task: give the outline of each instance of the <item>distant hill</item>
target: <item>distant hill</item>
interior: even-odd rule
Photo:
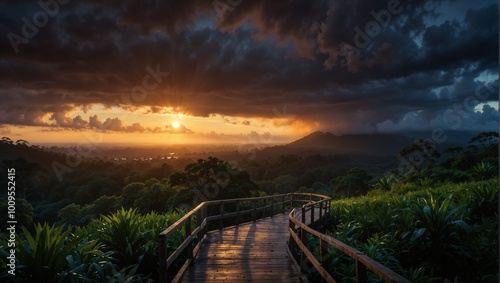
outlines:
[[[294,148],[299,148],[316,149],[332,151],[348,152],[369,153],[376,155],[398,154],[401,149],[413,143],[414,139],[398,134],[375,134],[371,135],[367,134],[337,136],[329,132],[324,133],[319,131],[317,131],[306,136],[287,145],[285,147]]]

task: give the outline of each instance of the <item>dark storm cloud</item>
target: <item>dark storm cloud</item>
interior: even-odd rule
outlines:
[[[478,7],[463,1],[452,2],[467,10],[464,16],[456,15],[442,8],[443,1],[405,1],[387,0],[365,1],[242,1],[222,14],[210,1],[116,1],[58,2],[48,0],[44,3],[58,3],[58,10],[29,40],[23,33],[26,18],[32,25],[36,13],[44,10],[37,2],[19,1],[0,4],[0,95],[0,123],[46,126],[48,118],[50,125],[77,129],[106,127],[110,130],[131,131],[165,131],[161,129],[148,129],[131,121],[127,126],[118,118],[101,121],[90,113],[90,118],[68,117],[72,111],[96,104],[121,107],[132,110],[144,105],[154,113],[161,113],[167,107],[194,115],[207,117],[214,114],[243,117],[293,118],[319,123],[323,129],[349,132],[402,129],[411,122],[423,128],[430,127],[443,117],[443,112],[462,102],[481,87],[481,73],[498,74],[498,4],[493,1],[482,1]],[[499,112],[486,107],[481,117],[470,121],[494,118]],[[498,88],[494,88],[488,97],[475,103],[498,100]],[[27,41],[12,45],[13,38],[25,37]],[[432,23],[443,14],[452,20]],[[288,113],[280,111],[286,105]]]

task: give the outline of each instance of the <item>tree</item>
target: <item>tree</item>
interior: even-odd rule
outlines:
[[[116,196],[110,196],[104,195],[92,202],[92,204],[85,206],[85,208],[89,214],[94,215],[92,216],[106,215],[114,212],[119,209],[120,199],[121,201],[120,197]]]
[[[330,183],[334,189],[334,193],[343,194],[348,197],[364,194],[368,192],[369,187],[368,183],[372,178],[365,170],[357,168],[353,168],[348,171],[346,175],[342,176],[332,179]]]
[[[9,137],[5,137],[5,136],[1,138],[1,142],[5,144],[13,144],[13,142]]]
[[[33,222],[34,210],[32,206],[29,202],[22,198],[16,198],[15,209],[15,218],[20,228],[21,224],[23,226],[30,227]],[[6,198],[2,198],[4,199],[0,199],[0,211],[2,211],[0,218],[1,224],[0,222],[1,231],[6,231],[8,220],[13,220],[8,218],[8,214],[7,212],[9,208],[9,204]]]
[[[273,192],[271,193],[286,193],[296,191],[297,188],[296,183],[296,178],[290,175],[281,175],[273,180],[273,181],[275,188]]]
[[[496,132],[491,131],[489,132],[482,132],[477,135],[473,137],[469,140],[469,144],[472,145],[478,143],[485,149],[486,149],[498,142],[498,133]]]
[[[15,145],[25,146],[29,146],[29,142],[23,139],[20,139],[15,142],[17,144]]]
[[[451,154],[454,158],[456,158],[460,152],[461,153],[463,150],[463,148],[461,147],[449,147],[442,153],[447,153]]]
[[[71,203],[60,210],[58,214],[58,218],[60,219],[62,223],[70,225],[77,225],[84,224],[84,217],[82,214],[82,208],[79,204]]]
[[[149,170],[144,174],[144,178],[145,180],[153,178],[162,179],[169,176],[170,175],[174,172],[174,170],[172,166],[166,163],[162,163],[161,167],[156,167]]]
[[[44,190],[48,184],[49,180],[48,173],[46,169],[41,167],[38,163],[34,162],[30,162],[23,158],[18,158],[14,160],[4,160],[3,164],[9,168],[16,168],[16,195],[19,197],[24,198],[30,201],[38,200],[43,197],[46,192]]]
[[[222,199],[231,198],[250,197],[254,191],[258,189],[257,185],[252,181],[251,181],[248,173],[232,167],[229,163],[214,157],[210,157],[206,160],[204,159],[200,159],[195,163],[188,164],[185,169],[186,186],[191,189],[195,189],[206,199]],[[179,179],[183,178],[180,174]]]
[[[122,194],[122,198],[120,204],[122,206],[126,209],[134,207],[134,203],[136,199],[140,198],[141,192],[142,191],[146,189],[146,187],[144,183],[139,182],[135,182],[129,184],[123,188]]]
[[[133,205],[139,209],[142,213],[148,213],[152,211],[161,212],[167,210],[167,205],[169,198],[173,196],[175,192],[169,188],[168,184],[162,182],[154,178],[146,181],[146,188],[145,188],[139,192],[139,197],[134,201]]]
[[[176,172],[172,174],[171,174],[169,178],[171,186],[179,186],[187,184],[187,176],[185,172]]]
[[[416,170],[419,175],[426,164],[431,163],[435,158],[440,156],[439,152],[436,150],[435,145],[432,141],[426,140],[417,140],[413,144],[402,149],[399,153],[399,159],[405,162],[410,165],[412,169]]]

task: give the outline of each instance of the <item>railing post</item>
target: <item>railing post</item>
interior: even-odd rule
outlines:
[[[185,223],[184,222],[185,228],[186,239],[191,235],[192,231],[191,217],[188,217]],[[187,246],[185,252],[186,250],[186,258],[188,259],[192,259],[193,257],[193,246],[192,239]]]
[[[294,249],[296,245],[294,238],[290,235],[289,236],[289,248],[292,253],[294,252]],[[289,234],[291,233],[295,233],[295,225],[293,221],[289,219]],[[290,230],[291,228],[291,232]]]
[[[205,205],[201,207],[202,214],[202,221],[204,221],[207,217],[207,206]],[[202,230],[200,232],[200,238],[203,239],[205,234],[206,234],[207,230],[208,223],[206,223],[206,224]]]
[[[301,269],[301,273],[305,273],[306,269],[305,266],[307,257],[303,251],[301,254],[301,260],[300,265]],[[300,239],[303,244],[303,245],[307,247],[307,236],[306,231],[302,228],[300,228]]]
[[[240,203],[238,199],[236,202],[237,217],[236,215],[236,224],[239,225],[240,223]]]
[[[306,213],[305,209],[305,205],[304,204],[301,208],[301,214],[302,212],[301,219],[302,223],[306,224],[305,223],[305,211]]]
[[[314,210],[315,204],[312,204],[311,207],[311,225],[315,224],[314,223],[314,215],[315,217],[314,213]]]
[[[264,198],[263,200],[264,202],[262,216],[262,218],[265,218],[266,216],[266,212],[267,198]]]
[[[321,238],[319,239],[320,243],[320,262],[321,266],[325,269],[327,269],[328,248],[328,243]],[[326,282],[322,276],[321,282]]]
[[[319,205],[319,219],[322,219],[323,215],[323,203],[325,202],[320,202]]]
[[[273,217],[274,215],[274,197],[271,197],[271,215],[269,216]]]
[[[285,195],[283,195],[282,198],[282,214],[285,214]]]
[[[252,205],[253,209],[252,214],[253,222],[257,221],[256,220],[256,200],[252,200]]]
[[[197,226],[198,227],[200,227],[202,225],[203,221],[203,208],[199,210],[198,210],[196,214]],[[197,236],[198,242],[203,240],[203,229],[201,229]]]
[[[203,218],[202,213],[203,215],[202,209],[201,209],[197,211],[196,216],[197,223],[197,227],[200,227],[201,226],[203,221]]]
[[[224,207],[224,203],[222,200],[220,203],[220,211],[219,218],[220,216],[219,226],[219,230],[222,230],[223,228],[223,223]]]
[[[167,283],[168,274],[167,273],[168,268],[167,267],[167,260],[166,243],[166,239],[165,235],[159,235],[159,277],[160,283]]]
[[[366,283],[367,281],[367,273],[366,266],[361,263],[357,258],[356,261],[356,277],[357,283]]]
[[[290,204],[292,210],[293,208],[293,198],[294,194],[292,193],[291,192],[290,199]]]

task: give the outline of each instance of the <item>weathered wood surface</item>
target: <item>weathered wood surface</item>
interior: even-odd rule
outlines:
[[[301,282],[300,275],[292,263],[287,252],[287,245],[289,238],[288,227],[289,223],[288,214],[281,214],[247,223],[207,233],[206,239],[195,259],[193,265],[189,267],[179,281],[180,282]],[[306,211],[306,223],[310,225],[311,211]],[[319,209],[315,209],[315,220],[319,219]],[[296,216],[300,219],[301,215],[299,212]]]
[[[179,282],[301,282],[299,274],[293,265],[287,253],[288,231],[288,214],[280,214],[270,218],[265,218],[252,222],[246,223],[207,233],[207,237],[194,261],[194,265],[190,266],[181,278]]]

